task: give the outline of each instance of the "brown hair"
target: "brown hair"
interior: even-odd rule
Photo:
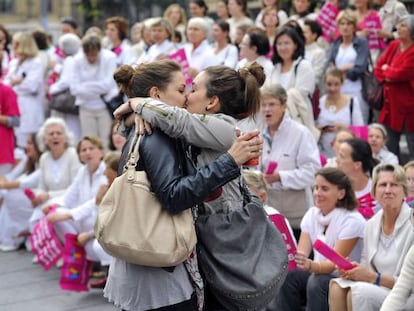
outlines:
[[[281,84],[270,84],[265,86],[264,86],[261,91],[261,96],[262,98],[267,97],[271,97],[279,100],[282,105],[286,105],[288,96],[286,91]]]
[[[84,53],[87,54],[92,51],[100,51],[101,49],[101,39],[95,34],[91,34],[84,36],[82,39],[82,48]]]
[[[185,11],[179,4],[175,3],[169,5],[164,12],[163,17],[168,20],[173,10],[174,9],[178,9],[180,13],[180,19],[178,23],[178,25],[183,24],[181,25],[185,25],[187,22]]]
[[[263,84],[265,80],[264,68],[255,62],[248,67],[240,69],[236,71],[226,66],[216,66],[208,67],[205,71],[208,78],[206,84],[206,95],[209,99],[214,96],[218,97],[220,104],[220,112],[232,116],[237,119],[241,119],[250,116],[254,116],[260,108],[260,88]]]
[[[349,178],[345,173],[338,169],[330,167],[325,167],[327,168],[323,168],[316,172],[315,177],[320,176],[327,180],[330,183],[334,185],[339,189],[345,191],[344,197],[340,200],[338,200],[337,207],[344,208],[348,210],[353,210],[358,207],[359,204],[357,200]]]
[[[128,22],[124,17],[118,16],[113,16],[115,17],[111,17],[105,20],[105,27],[107,27],[109,23],[110,24],[114,24],[118,31],[118,35],[121,41],[125,39],[127,37],[128,29]]]
[[[101,150],[104,150],[104,147],[102,142],[99,138],[92,136],[83,136],[79,141],[76,147],[76,149],[78,156],[79,157],[81,149],[81,146],[84,141],[88,141]],[[80,158],[79,159],[80,161]]]
[[[39,160],[42,153],[38,146],[36,137],[36,133],[33,133],[29,134],[30,137],[34,148],[36,152],[36,158],[34,159],[32,159],[28,157],[26,162],[24,171],[26,174],[30,174],[32,173],[36,170],[38,163],[39,165]]]
[[[343,73],[339,68],[335,67],[331,67],[326,71],[325,76],[325,83],[328,76],[331,76],[337,78],[343,83],[344,81],[344,77]]]
[[[120,160],[121,154],[120,152],[116,151],[110,151],[109,153],[108,151],[104,157],[104,162],[106,166],[107,167],[116,172],[117,172]]]
[[[357,28],[357,20],[355,12],[349,9],[347,9],[342,11],[337,15],[336,21],[338,25],[344,20],[350,23],[354,26],[354,30],[358,29]]]
[[[177,62],[169,60],[160,60],[152,62],[140,64],[135,69],[128,65],[123,65],[116,70],[114,74],[114,79],[120,87],[120,90],[125,93],[129,97],[147,97],[151,88],[154,86],[161,90],[165,90],[171,82],[173,77],[171,74],[182,70],[180,66]]]

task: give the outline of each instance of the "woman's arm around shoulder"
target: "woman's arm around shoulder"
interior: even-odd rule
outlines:
[[[211,149],[223,152],[228,150],[236,138],[235,131],[235,120],[229,116],[223,115],[209,115],[191,114],[185,109],[170,106],[162,102],[156,100],[142,99],[130,99],[131,107],[148,122],[153,126],[159,128],[168,135],[172,137],[185,139],[188,143],[199,147]]]

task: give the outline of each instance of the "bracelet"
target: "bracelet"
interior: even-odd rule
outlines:
[[[381,273],[378,272],[376,278],[376,279],[374,283],[375,285],[379,286],[380,285],[381,277]]]

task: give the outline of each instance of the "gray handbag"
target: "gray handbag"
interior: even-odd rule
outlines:
[[[242,192],[245,197],[245,203],[242,209],[233,211],[229,213],[222,213],[207,215],[199,214],[196,223],[196,229],[198,240],[197,246],[199,265],[205,280],[216,299],[228,310],[263,310],[278,293],[286,277],[288,263],[286,245],[280,233],[269,220],[261,202],[249,192],[246,186],[242,186]]]
[[[52,96],[51,100],[50,98],[49,104],[50,108],[60,112],[63,113],[78,115],[78,106],[75,105],[75,97],[71,94],[69,89],[60,92]]]

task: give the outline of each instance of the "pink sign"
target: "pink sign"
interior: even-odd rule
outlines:
[[[320,10],[318,16],[316,20],[320,25],[323,31],[323,36],[327,42],[332,43],[334,40],[336,36],[337,31],[337,27],[336,18],[339,13],[339,9],[333,5],[329,2],[325,2],[325,3]]]
[[[189,64],[184,48],[180,48],[182,49],[179,49],[175,52],[169,55],[169,59],[173,60],[179,63],[182,69],[182,71],[186,79],[186,85],[191,85],[192,83],[192,79],[189,74]]]
[[[368,193],[358,198],[359,205],[358,210],[365,219],[370,219],[375,213],[374,209],[375,205],[376,205],[375,200],[370,193]]]
[[[350,261],[346,259],[335,251],[335,250],[321,240],[317,239],[313,245],[314,249],[324,256],[333,263],[341,269],[344,270],[349,270],[353,268],[354,268],[354,266]]]
[[[53,229],[53,225],[48,222],[44,216],[35,226],[32,233],[30,237],[31,244],[32,246],[32,250],[37,257],[39,263],[46,271],[55,265],[57,261],[61,258],[63,249]]]
[[[80,246],[77,242],[77,234],[65,234],[65,244],[63,252],[63,265],[61,269],[60,287],[65,290],[75,291],[80,292],[89,290],[88,286],[88,282],[90,277],[91,267],[91,262],[87,260],[86,256],[86,252],[83,246]]]
[[[362,24],[361,22],[362,29],[366,29],[369,30],[368,42],[370,50],[371,49],[377,49],[381,50],[385,49],[385,41],[377,36],[377,30],[383,29],[382,28],[382,26],[380,18],[377,12],[373,11],[363,20]]]
[[[360,138],[366,141],[368,141],[368,126],[354,126],[352,125],[348,127],[355,135],[355,136]]]
[[[292,270],[296,269],[296,263],[295,259],[296,247],[295,239],[293,236],[286,223],[285,217],[281,214],[271,214],[273,215],[269,215],[269,218],[274,224],[277,228],[281,234],[285,242],[287,250],[288,256],[288,270]]]

